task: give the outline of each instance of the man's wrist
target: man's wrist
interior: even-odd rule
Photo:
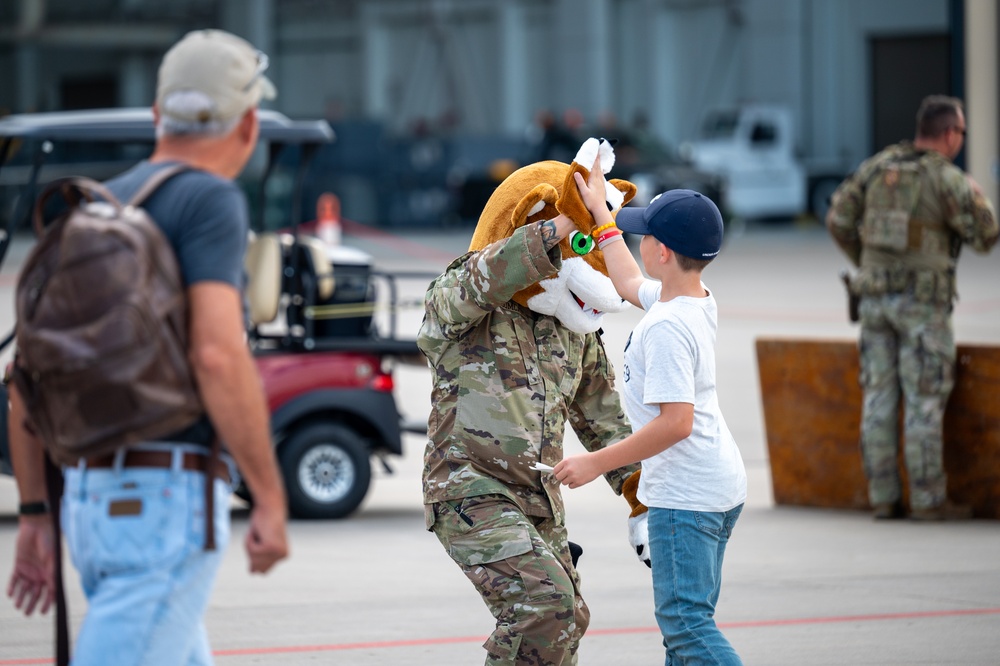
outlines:
[[[49,506],[47,502],[43,501],[35,501],[33,502],[24,502],[19,504],[18,515],[21,516],[37,516],[44,515],[49,513]]]

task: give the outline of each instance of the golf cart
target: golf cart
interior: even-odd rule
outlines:
[[[394,276],[374,271],[370,257],[360,251],[327,243],[303,231],[301,194],[313,154],[335,136],[325,121],[293,121],[277,112],[260,110],[260,139],[267,155],[250,198],[255,220],[247,258],[248,337],[263,381],[271,415],[272,438],[283,475],[292,516],[307,518],[341,518],[355,511],[369,490],[373,455],[391,472],[385,457],[401,454],[403,429],[420,431],[425,425],[404,425],[393,395],[393,367],[398,361],[422,363],[415,341],[395,338],[396,289]],[[61,176],[81,174],[105,179],[148,155],[156,137],[150,109],[117,109],[13,115],[0,120],[0,265],[17,230],[25,229],[32,202],[43,184]],[[265,225],[265,214],[275,210],[267,200],[269,179],[277,173],[293,185],[278,224]],[[5,426],[0,437],[0,472],[10,473]],[[252,502],[244,486],[236,493]]]

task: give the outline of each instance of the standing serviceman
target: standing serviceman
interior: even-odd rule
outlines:
[[[998,240],[998,224],[993,207],[973,178],[951,163],[965,143],[966,123],[961,100],[937,95],[925,98],[918,109],[916,140],[892,145],[864,162],[834,193],[826,224],[838,244],[860,271],[850,287],[860,298],[860,380],[863,391],[861,446],[870,502],[877,520],[903,517],[898,465],[898,408],[901,390],[905,401],[904,452],[909,481],[911,519],[921,520],[953,520],[971,517],[971,509],[947,500],[942,444],[944,410],[954,384],[956,352],[951,317],[956,291],[956,265],[963,243],[985,254]]]
[[[153,441],[118,449],[116,454],[84,458],[78,466],[64,469],[63,526],[68,546],[89,604],[75,647],[74,664],[210,664],[212,659],[203,619],[229,534],[229,488],[222,473],[203,473],[213,440],[218,437],[236,463],[254,499],[245,543],[251,572],[264,573],[288,554],[285,495],[271,445],[266,400],[245,336],[242,298],[244,257],[249,227],[246,199],[234,182],[256,148],[259,130],[257,107],[261,98],[274,95],[273,85],[263,76],[268,58],[242,39],[223,31],[205,30],[189,33],[166,54],[159,70],[154,117],[158,139],[151,158],[105,184],[119,200],[128,200],[154,174],[181,164],[187,168],[161,185],[142,205],[170,243],[180,265],[188,305],[188,356],[205,414],[191,426]],[[39,605],[43,613],[51,603],[54,571],[53,522],[46,514],[43,445],[26,425],[24,399],[11,384],[10,448],[21,504],[16,556],[8,593],[28,615]],[[212,482],[216,550],[207,550],[205,484]]]

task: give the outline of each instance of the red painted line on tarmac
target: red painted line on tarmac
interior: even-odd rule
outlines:
[[[1000,615],[1000,608],[989,608],[987,609],[969,609],[946,611],[935,611],[855,615],[808,618],[782,619],[751,621],[727,622],[718,624],[720,629],[732,629],[793,626],[798,625],[830,624],[911,619],[921,619],[981,615]],[[658,627],[641,627],[638,628],[600,629],[587,631],[586,636],[601,635],[659,632]]]
[[[990,615],[1000,615],[1000,608],[982,608],[934,611],[834,616],[824,617],[728,622],[717,625],[722,629],[758,628],[901,620]],[[302,646],[282,646],[219,650],[212,652],[215,657],[247,656],[271,654],[286,654],[310,652],[327,652],[366,649],[387,649],[403,647],[426,646],[468,643],[480,643],[486,640],[486,636],[465,636],[436,638]],[[660,632],[657,627],[590,629],[585,636],[608,636]],[[51,658],[0,660],[0,666],[28,666],[54,663]]]

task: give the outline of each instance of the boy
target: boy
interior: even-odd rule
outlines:
[[[724,551],[746,497],[746,475],[740,453],[721,413],[716,392],[715,353],[717,310],[715,299],[700,280],[703,268],[719,253],[724,227],[718,208],[708,198],[690,190],[671,190],[656,197],[647,208],[623,208],[617,215],[617,230],[609,214],[599,228],[605,228],[598,240],[619,295],[647,312],[630,337],[625,350],[623,401],[634,434],[605,449],[564,459],[553,470],[559,482],[574,488],[589,482],[605,471],[638,461],[643,463],[637,498],[648,506],[649,543],[657,621],[663,635],[667,664],[697,663],[732,664],[743,663],[714,623],[714,612],[720,591]],[[645,270],[654,280],[644,279],[620,232],[641,233],[640,253]],[[600,209],[587,200],[591,212]]]

